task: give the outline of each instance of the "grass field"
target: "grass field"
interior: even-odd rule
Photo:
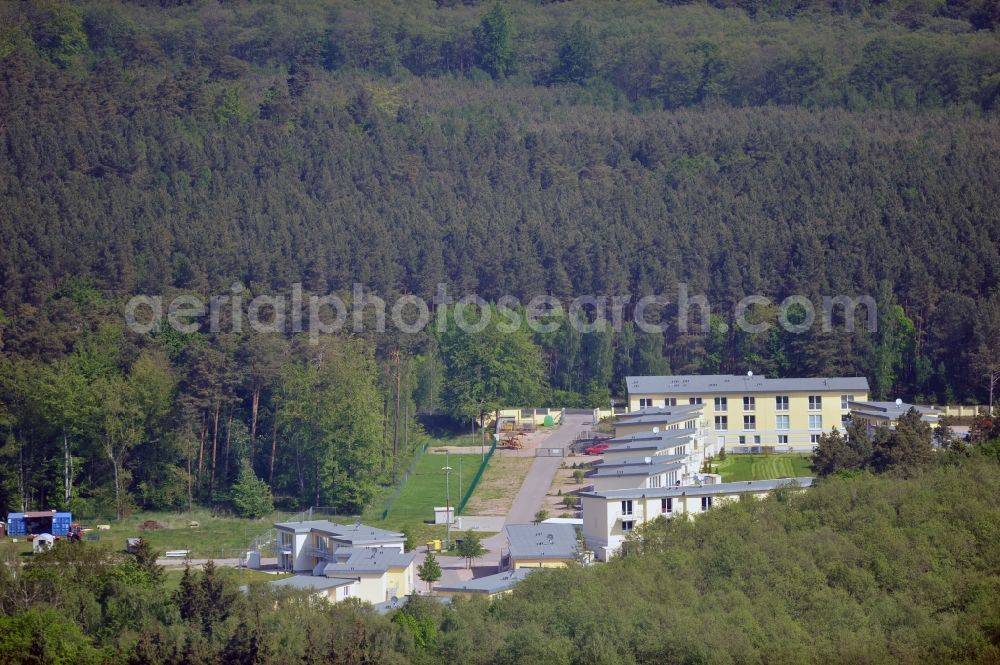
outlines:
[[[464,510],[462,514],[505,516],[509,511],[515,497],[527,473],[534,461],[535,457],[519,457],[495,455],[491,459],[484,474]]]
[[[106,522],[111,528],[106,531],[94,531],[89,534],[99,536],[98,542],[116,549],[124,549],[127,538],[144,537],[156,551],[162,553],[168,550],[191,550],[191,558],[236,558],[244,551],[249,541],[270,529],[274,522],[286,518],[287,514],[277,513],[270,518],[259,520],[249,520],[232,517],[213,516],[208,510],[195,510],[188,513],[138,513],[119,522],[112,520]],[[31,551],[31,545],[22,537],[15,546],[19,551]],[[147,521],[154,521],[163,527],[158,529],[144,529],[140,526]],[[94,528],[96,523],[84,522],[82,526]],[[188,525],[193,521],[198,522],[199,526],[193,529]]]
[[[713,470],[722,475],[723,482],[734,482],[754,480],[763,480],[789,477],[812,476],[813,474],[808,456],[795,454],[751,455],[741,455],[729,454],[724,460],[713,463]]]
[[[418,544],[434,538],[442,538],[445,533],[445,527],[425,523],[434,519],[434,506],[445,506],[446,500],[445,475],[443,469],[446,457],[428,452],[418,462],[393,503],[386,518],[382,518],[384,503],[375,504],[361,517],[367,525],[393,530],[407,528]],[[460,499],[459,486],[459,467],[461,463],[463,486],[474,475],[479,462],[478,456],[473,460],[457,455],[449,457],[449,463],[452,468],[450,493],[452,505],[457,505]]]

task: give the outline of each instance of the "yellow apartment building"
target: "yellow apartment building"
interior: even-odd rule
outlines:
[[[626,377],[629,412],[641,417],[631,420],[624,415],[622,432],[638,431],[635,427],[652,427],[656,409],[686,406],[701,406],[698,429],[704,431],[705,447],[716,451],[724,447],[731,452],[754,452],[766,447],[782,450],[811,450],[821,434],[835,427],[841,429],[851,413],[852,403],[868,402],[869,383],[865,377],[770,378],[750,374],[744,375],[691,375]]]

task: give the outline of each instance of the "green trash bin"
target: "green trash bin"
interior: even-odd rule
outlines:
[[[551,427],[554,426],[554,420],[551,415],[546,415],[543,421],[543,426],[547,427]]]

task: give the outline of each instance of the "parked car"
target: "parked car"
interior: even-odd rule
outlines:
[[[588,455],[601,455],[611,446],[606,443],[599,443],[584,450],[584,453]]]

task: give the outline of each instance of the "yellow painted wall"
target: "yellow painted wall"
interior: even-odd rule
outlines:
[[[518,559],[513,562],[513,569],[528,568],[563,568],[576,559]]]
[[[386,589],[384,577],[381,575],[361,575],[359,583],[353,591],[353,596],[365,601],[375,604],[386,601]]]
[[[688,405],[692,397],[701,397],[703,406],[703,423],[707,442],[716,443],[719,436],[725,437],[725,445],[776,445],[778,435],[788,435],[788,445],[809,445],[811,434],[821,434],[841,425],[841,417],[849,414],[849,409],[842,408],[841,391],[810,391],[800,392],[753,391],[745,393],[703,394],[683,394],[669,395],[679,405]],[[630,410],[639,410],[639,398],[653,398],[653,406],[662,407],[668,394],[636,394],[630,396]],[[620,436],[650,430],[653,425],[635,426],[624,424],[616,426],[616,434]],[[728,430],[718,432],[715,428],[715,416],[728,416]],[[821,410],[810,410],[808,397],[816,394],[822,398]],[[789,416],[788,430],[778,430],[776,417],[780,414]],[[776,399],[779,395],[788,397],[788,410],[779,412],[776,407]],[[815,430],[809,427],[809,415],[820,415],[822,419],[821,427]],[[744,418],[747,414],[755,416],[755,430],[744,430]],[[744,410],[743,396],[754,396],[754,410]],[[715,406],[716,396],[727,398],[726,409],[716,411]],[[863,392],[850,393],[852,400],[863,401],[868,399],[868,394]],[[754,441],[754,435],[762,437],[759,444]],[[745,442],[740,443],[739,435],[745,436]]]
[[[413,568],[412,564],[406,568],[390,569],[386,574],[386,588],[391,590],[391,586],[395,585],[397,590],[395,595],[399,596],[408,595],[412,592]]]

